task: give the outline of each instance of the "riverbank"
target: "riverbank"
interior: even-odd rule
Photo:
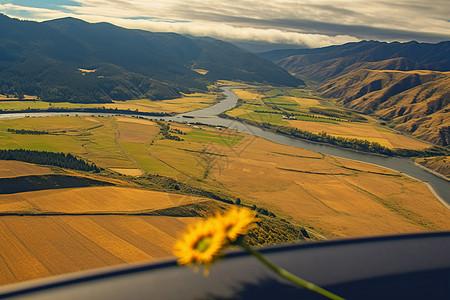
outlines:
[[[359,152],[369,153],[375,155],[409,157],[428,157],[435,156],[450,155],[450,151],[442,147],[433,147],[422,150],[400,149],[392,149],[382,146],[378,143],[365,140],[336,137],[329,135],[325,132],[317,134],[291,127],[284,126],[263,122],[263,123],[242,118],[234,117],[230,116],[225,113],[220,113],[219,117],[237,121],[261,128],[270,130],[276,133],[282,134],[291,137],[306,140],[314,143],[329,144],[338,147],[348,149]]]
[[[251,125],[242,123],[237,120],[229,120],[218,117],[218,115],[236,105],[238,98],[231,90],[239,87],[234,86],[223,88],[226,98],[217,104],[207,108],[171,117],[157,117],[135,116],[150,119],[163,119],[176,122],[185,123],[201,123],[213,126],[220,126],[234,129],[252,135],[261,137],[279,144],[285,145],[308,150],[333,156],[345,158],[368,163],[395,170],[402,173],[407,174],[421,181],[428,182],[435,190],[438,195],[448,203],[450,203],[450,183],[446,180],[422,168],[415,165],[409,158],[391,157],[387,157],[354,151],[350,149],[339,148],[335,146],[315,143],[284,135]],[[68,113],[36,113],[0,115],[0,119],[34,116],[44,117],[47,116],[70,115],[75,116],[79,113]],[[192,116],[194,118],[182,118],[186,115]],[[102,115],[109,116],[113,114],[101,114],[99,113],[95,115]],[[85,113],[82,115],[89,115],[89,113]]]
[[[426,167],[426,166],[421,165],[420,163],[414,162],[416,166],[421,168],[433,174],[450,182],[450,178],[449,178],[446,176],[436,171]]]

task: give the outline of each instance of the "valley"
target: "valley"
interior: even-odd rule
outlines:
[[[310,86],[314,86],[320,96],[333,99],[343,107],[367,114],[371,114],[383,120],[388,126],[400,131],[411,134],[424,141],[443,146],[449,145],[448,139],[449,133],[449,85],[448,42],[433,44],[412,42],[402,43],[394,42],[390,43],[374,41],[362,41],[355,43],[351,43],[317,49],[293,50],[282,50],[267,52],[260,55],[275,62],[290,72],[299,76],[309,82]]]
[[[0,148],[5,149],[23,148],[42,151],[69,152],[103,169],[100,173],[84,172],[11,161],[1,161],[2,178],[19,179],[24,176],[68,175],[106,182],[110,186],[90,186],[48,189],[0,195],[0,217],[4,234],[13,246],[1,253],[2,263],[10,269],[2,275],[1,284],[104,266],[170,257],[172,244],[184,226],[219,209],[224,209],[238,200],[241,204],[258,210],[263,220],[253,237],[253,243],[275,243],[299,240],[376,235],[443,230],[450,228],[450,211],[438,201],[425,185],[395,171],[376,166],[273,143],[267,140],[222,127],[168,122],[121,116],[100,117],[88,116],[69,117],[68,116],[0,120]],[[237,90],[241,98],[253,99],[250,90]],[[20,130],[53,133],[40,135],[19,134]],[[49,261],[46,257],[54,252],[57,259]],[[46,232],[45,236],[36,237],[36,231]],[[301,228],[310,234],[307,239],[301,232]],[[310,99],[305,101],[305,105],[316,103]],[[82,263],[77,263],[82,257],[87,257]]]
[[[39,22],[15,19],[0,13],[0,136],[0,285],[110,266],[173,258],[174,245],[188,225],[238,206],[253,210],[257,217],[256,226],[249,231],[245,241],[251,246],[273,245],[339,239],[450,231],[450,160],[450,72],[448,42],[437,43],[361,41],[315,48],[302,48],[253,53],[219,39],[183,34],[123,28],[109,23],[92,23],[71,17]]]

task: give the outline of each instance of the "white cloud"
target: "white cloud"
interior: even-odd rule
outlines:
[[[92,22],[106,21],[124,27],[145,29],[152,31],[187,33],[198,36],[210,36],[222,39],[233,40],[264,41],[274,43],[284,43],[317,47],[359,40],[367,37],[387,40],[400,39],[421,38],[450,39],[450,23],[447,19],[450,14],[450,7],[446,0],[431,0],[427,1],[415,0],[276,0],[269,1],[251,0],[218,1],[214,0],[166,0],[162,1],[114,0],[75,0],[80,6],[64,6],[64,10],[72,13],[45,9],[30,8],[9,4],[0,5],[0,10],[6,10],[10,13],[15,11],[24,10],[32,13],[35,19],[39,20],[56,18],[70,15]]]
[[[9,4],[0,4],[0,12],[3,12],[7,11],[9,16],[16,17],[20,19],[21,17],[21,11],[29,13],[34,16],[32,19],[38,21],[64,17],[68,16],[68,14],[63,12],[44,8],[26,7],[17,5]]]
[[[225,24],[219,24],[204,22],[191,22],[187,23],[179,22],[167,22],[142,20],[111,19],[110,21],[120,26],[131,28],[139,28],[151,31],[160,32],[175,32],[183,34],[188,34],[196,36],[208,36],[220,39],[231,40],[252,41],[300,45],[310,47],[320,47],[350,42],[359,40],[354,37],[344,35],[330,36],[319,34],[309,34],[285,31],[274,29],[265,29],[249,27],[238,27]]]

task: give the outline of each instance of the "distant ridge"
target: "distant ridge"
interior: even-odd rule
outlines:
[[[362,42],[349,43],[342,45],[313,49],[277,50],[267,52],[259,54],[264,58],[272,60],[290,72],[318,82],[322,82],[332,78],[340,76],[357,69],[389,69],[407,71],[421,69],[425,70],[446,71],[450,71],[450,41],[442,42],[436,44],[420,43],[414,41],[405,43],[395,42],[390,43],[374,41],[360,41]]]
[[[213,39],[187,37],[173,33],[157,33],[123,28],[107,23],[90,23],[73,18],[65,18],[43,22],[21,21],[0,14],[0,94],[23,95],[35,95],[47,101],[92,102],[110,102],[114,100],[123,100],[143,98],[154,99],[165,99],[177,97],[183,92],[207,91],[207,86],[217,79],[246,81],[278,85],[297,86],[303,84],[302,80],[293,77],[286,71],[271,62],[228,43]],[[203,76],[192,69],[205,69],[209,72]]]

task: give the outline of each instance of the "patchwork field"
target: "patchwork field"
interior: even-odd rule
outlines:
[[[64,122],[68,132],[57,136],[61,139],[58,144],[47,135],[33,136],[13,134],[1,130],[7,128],[35,128],[61,131],[62,117],[0,121],[0,144],[3,148],[14,143],[31,148],[38,144],[59,151],[69,151],[97,164],[101,167],[129,171],[163,175],[191,185],[230,193],[243,200],[265,206],[291,218],[300,224],[313,227],[331,236],[349,236],[443,229],[450,228],[446,218],[450,215],[428,190],[426,186],[408,178],[379,167],[330,157],[307,151],[280,145],[230,130],[220,130],[210,127],[168,123],[168,137],[161,133],[162,125],[148,120],[120,117],[97,118],[65,117]],[[432,207],[436,212],[436,216],[427,213]],[[371,189],[379,183],[384,189]],[[169,136],[177,136],[181,140],[174,140]]]
[[[126,177],[106,171],[99,173],[82,173],[87,177],[98,180],[105,180],[117,186],[103,186],[46,190],[0,195],[0,236],[6,237],[0,246],[1,284],[104,266],[155,259],[170,256],[173,242],[186,225],[197,219],[194,215],[174,213],[175,217],[150,215],[156,211],[178,209],[180,205],[205,203],[207,195],[196,193],[200,190],[240,199],[244,205],[267,209],[278,217],[285,219],[296,225],[293,236],[298,237],[298,228],[306,227],[313,236],[315,232],[326,237],[349,237],[443,230],[450,230],[450,211],[437,200],[424,184],[391,170],[376,166],[328,156],[313,152],[281,145],[234,131],[205,126],[160,122],[124,117],[51,117],[0,120],[0,148],[19,148],[70,152],[101,167],[132,176]],[[60,172],[79,177],[78,171],[64,171],[18,162],[0,161],[0,178],[30,175],[42,175]],[[49,131],[42,135],[26,135],[7,132],[7,128]],[[277,234],[267,233],[261,238],[267,240]],[[152,180],[161,181],[157,187]],[[155,174],[166,176],[162,179]]]
[[[204,164],[208,164],[209,156],[216,155],[207,153],[209,148],[229,147],[237,144],[244,138],[243,134],[228,130],[220,130],[203,126],[190,126],[179,124],[170,124],[171,135],[180,137],[183,141],[167,139],[161,133],[161,126],[154,122],[148,120],[125,117],[48,117],[44,118],[31,118],[4,120],[0,120],[0,149],[24,149],[72,153],[103,168],[107,168],[122,174],[136,176],[147,172],[178,177],[180,179],[196,178],[200,179],[204,177]],[[52,134],[40,135],[25,135],[8,132],[7,128],[18,129],[47,131]]]
[[[305,90],[289,90],[285,91],[277,89],[257,89],[239,90],[234,90],[242,102],[238,107],[227,112],[229,116],[260,122],[266,122],[285,126],[289,126],[315,133],[325,132],[330,135],[338,137],[345,137],[369,140],[371,142],[377,142],[383,146],[391,148],[423,149],[431,146],[430,144],[392,130],[384,126],[380,126],[376,120],[371,117],[367,116],[362,117],[356,113],[336,107],[334,104],[327,100],[314,95],[309,91]]]

